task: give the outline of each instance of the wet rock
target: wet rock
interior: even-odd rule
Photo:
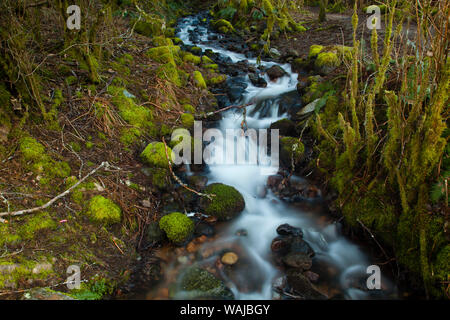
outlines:
[[[238,257],[234,252],[228,252],[223,255],[221,259],[221,262],[226,265],[232,265],[236,264],[239,258]]]
[[[278,99],[278,103],[280,107],[279,111],[279,115],[287,113],[290,117],[291,119],[296,120],[296,114],[302,109],[303,105],[302,99],[300,95],[297,91],[298,90],[295,90],[288,92],[281,95]]]
[[[276,189],[283,180],[283,177],[280,175],[273,175],[268,177],[267,184],[268,187],[273,190]]]
[[[309,271],[305,271],[304,274],[310,281],[314,282],[318,281],[318,280],[320,276],[317,274],[313,272],[308,270]]]
[[[56,291],[46,288],[36,288],[28,291],[23,295],[22,300],[77,300],[72,297],[64,293]]]
[[[299,120],[303,120],[307,118],[312,115],[315,111],[320,100],[320,98],[319,98],[310,103],[303,108],[297,113],[296,118]]]
[[[292,120],[286,119],[282,119],[280,120],[275,122],[270,125],[269,129],[271,130],[278,129],[281,136],[294,136],[297,134],[296,129],[296,125]]]
[[[254,86],[257,87],[263,88],[267,87],[267,82],[261,77],[253,73],[250,73],[249,75],[249,79]]]
[[[232,103],[233,102],[239,100],[245,92],[245,88],[246,89],[248,85],[245,79],[245,77],[235,77],[233,78],[228,78],[226,83],[228,87],[227,93],[228,97]]]
[[[276,230],[278,234],[284,236],[303,237],[303,233],[301,229],[299,228],[294,227],[288,224],[282,224],[284,225],[280,225]]]
[[[235,235],[237,236],[244,237],[248,236],[248,231],[245,229],[240,229],[236,231]]]
[[[256,196],[261,199],[265,198],[267,195],[267,188],[264,186],[257,186],[256,191]]]
[[[290,251],[293,253],[300,253],[310,257],[314,257],[315,256],[315,252],[314,251],[308,243],[304,240],[298,237],[296,239],[295,237],[291,243]]]
[[[204,222],[201,222],[197,224],[195,228],[195,235],[198,236],[203,236],[210,237],[214,236],[215,232],[214,227],[209,224]]]
[[[278,236],[272,241],[271,246],[271,251],[279,256],[282,256],[288,253],[290,249],[291,244],[291,240],[289,237],[283,236]]]
[[[312,261],[310,257],[302,253],[292,252],[284,256],[282,260],[286,266],[303,270],[308,270],[310,269],[312,265]]]
[[[284,76],[285,75],[287,74],[285,70],[283,68],[278,65],[273,65],[275,66],[270,67],[266,72],[269,77],[272,81]]]
[[[176,299],[208,299],[231,300],[235,298],[231,290],[220,280],[206,270],[195,267],[190,267],[179,275],[178,280],[178,285],[169,292],[170,297]]]
[[[281,57],[281,53],[275,48],[271,48],[269,52],[270,56],[275,57],[273,58],[277,58]]]
[[[301,296],[307,300],[325,300],[329,298],[318,291],[314,288],[309,280],[300,270],[296,269],[290,269],[287,273],[287,282],[297,294]]]

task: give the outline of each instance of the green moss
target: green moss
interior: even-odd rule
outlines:
[[[196,46],[192,47],[188,50],[195,55],[201,55],[202,53],[202,49],[199,47]]]
[[[193,127],[194,125],[194,120],[195,120],[193,115],[189,113],[185,113],[181,115],[181,120],[183,127],[188,129]]]
[[[95,196],[89,202],[87,211],[85,213],[91,222],[106,225],[110,225],[121,222],[122,213],[121,208],[112,201],[102,196]]]
[[[1,223],[0,226],[0,247],[2,247],[5,245],[12,244],[20,242],[21,238],[20,237],[17,233],[17,230],[8,224]]]
[[[201,208],[205,214],[217,217],[221,220],[228,220],[235,217],[244,210],[245,206],[245,202],[243,197],[234,187],[219,183],[215,183],[206,187],[205,193],[214,195],[211,200],[207,199],[206,197],[201,199]]]
[[[121,87],[109,86],[108,88],[108,92],[112,97],[112,101],[115,106],[119,109],[119,113],[122,118],[129,124],[138,128],[146,129],[150,130],[153,126],[152,119],[153,121],[153,116],[150,109],[136,104],[133,98],[127,97],[124,93],[126,89]]]
[[[162,33],[163,22],[159,20],[155,19],[154,21],[150,22],[144,21],[140,21],[136,23],[135,30],[138,33],[148,37],[152,37],[156,35],[161,35]],[[136,21],[131,22],[134,24],[135,22]]]
[[[115,286],[114,282],[108,280],[103,278],[95,278],[86,283],[83,282],[80,289],[75,289],[70,292],[70,296],[78,300],[99,300],[113,293]]]
[[[207,271],[196,267],[191,267],[181,273],[178,279],[179,287],[174,291],[170,292],[170,296],[176,299],[211,299],[230,300],[234,299],[234,296],[230,289],[225,286],[223,282]]]
[[[320,45],[312,45],[310,48],[308,57],[311,58],[317,57],[319,54],[324,48],[324,46]]]
[[[339,67],[341,63],[340,59],[338,57],[335,53],[331,52],[322,52],[324,53],[319,53],[315,62],[315,66],[320,69],[328,70],[334,68]]]
[[[201,58],[202,64],[206,64],[204,65],[210,64],[214,64],[214,61],[209,58],[209,57],[205,55],[206,56],[202,56]]]
[[[117,62],[112,62],[111,64],[111,68],[119,73],[123,75],[129,76],[131,73],[130,69],[127,67]]]
[[[194,71],[193,78],[194,76],[194,82],[197,87],[202,89],[206,89],[207,87],[206,83],[201,72],[197,71]]]
[[[42,270],[38,272],[33,272],[33,270],[37,264],[45,262],[45,261],[38,262],[33,260],[29,260],[20,256],[18,256],[8,259],[0,259],[0,266],[10,268],[10,271],[4,273],[0,273],[0,288],[10,287],[17,287],[21,283],[27,282],[27,280],[35,280],[33,279],[47,280],[50,275],[55,272],[51,270]]]
[[[177,86],[181,87],[182,85],[182,81],[180,78],[180,76],[177,68],[174,64],[170,63],[166,63],[158,68],[157,70],[157,74],[159,78],[164,80],[164,79],[169,81]]]
[[[81,145],[77,142],[70,142],[70,144],[69,144],[73,151],[78,152],[82,151],[81,150]]]
[[[42,174],[40,182],[42,184],[46,184],[52,179],[56,177],[64,178],[69,176],[71,170],[69,165],[65,162],[60,162],[53,160],[50,156],[45,153],[45,149],[43,145],[37,142],[34,138],[30,137],[25,137],[20,140],[19,145],[19,149],[21,152],[24,160],[30,168],[34,172],[38,174]]]
[[[170,63],[176,66],[176,64],[180,62],[179,54],[181,50],[179,46],[173,46],[165,45],[167,46],[163,46],[152,48],[147,51],[147,55],[153,60],[160,63],[165,64]]]
[[[168,163],[165,150],[165,145],[161,142],[152,142],[143,151],[140,156],[143,161],[147,164],[154,167],[164,168],[168,168]],[[167,152],[170,158],[173,153],[171,149],[167,146]]]
[[[48,212],[42,212],[29,217],[27,217],[26,221],[23,225],[19,227],[18,232],[19,236],[23,239],[29,240],[34,238],[35,234],[41,230],[49,229],[51,230],[57,228],[57,223],[53,220]]]
[[[95,146],[94,145],[91,141],[87,141],[85,144],[85,145],[87,149],[91,149]]]
[[[120,141],[126,146],[129,146],[136,142],[142,135],[142,131],[138,128],[126,128],[121,131]]]
[[[217,72],[219,68],[218,64],[209,64],[207,65],[203,65],[203,68],[216,72]]]
[[[64,79],[66,80],[64,80],[67,85],[70,86],[77,82],[78,81],[77,77],[76,77],[72,75],[73,76],[69,76]]]
[[[235,32],[235,29],[232,24],[228,21],[224,19],[220,19],[214,22],[213,23],[214,28],[223,33],[226,33]]]
[[[434,261],[433,268],[436,279],[442,288],[442,292],[444,292],[447,286],[447,285],[444,284],[450,280],[450,245],[448,244],[442,248],[438,253],[436,256],[435,263]]]
[[[163,46],[172,46],[174,45],[172,40],[163,36],[153,37],[152,42],[153,44],[158,47]]]
[[[190,53],[188,53],[183,56],[183,61],[186,62],[191,63],[195,65],[199,65],[201,62],[201,58],[197,56]]]
[[[174,212],[162,217],[159,223],[160,228],[165,232],[169,240],[176,243],[181,243],[187,240],[192,234],[194,230],[194,224],[192,220],[185,215],[178,212]]]
[[[217,85],[222,83],[226,81],[227,77],[226,75],[220,75],[215,77],[209,78],[207,80],[207,84],[211,86]]]
[[[288,167],[292,166],[292,161],[294,161],[294,165],[298,163],[301,159],[304,153],[305,149],[303,143],[300,142],[298,138],[290,137],[282,137],[280,140],[280,159],[281,163]]]
[[[164,168],[150,168],[149,173],[150,171],[152,186],[153,186],[162,191],[168,190],[172,187],[171,176],[169,170]]]
[[[184,111],[189,112],[187,113],[195,114],[196,110],[195,109],[192,105],[188,104],[184,104],[183,107]]]

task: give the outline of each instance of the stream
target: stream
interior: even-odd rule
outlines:
[[[266,187],[268,177],[267,173],[261,174],[262,165],[238,165],[210,164],[205,174],[208,178],[208,184],[219,182],[235,187],[245,198],[245,208],[240,216],[229,222],[222,223],[213,241],[205,242],[199,251],[204,252],[209,249],[226,248],[238,254],[240,263],[233,266],[232,270],[221,270],[220,275],[234,295],[235,299],[260,299],[262,300],[287,298],[274,289],[274,285],[282,283],[283,275],[271,257],[271,242],[277,235],[277,229],[280,225],[287,224],[299,228],[303,231],[303,238],[315,252],[314,261],[312,270],[321,276],[314,286],[328,296],[338,296],[342,299],[365,299],[395,297],[395,290],[389,280],[382,278],[383,288],[390,288],[388,294],[381,290],[368,290],[364,287],[369,276],[367,269],[371,260],[357,244],[351,242],[342,235],[340,224],[327,217],[319,192],[318,199],[306,200],[302,203],[282,201]],[[266,88],[254,86],[248,75],[239,75],[245,88],[239,98],[228,102],[237,105],[247,104],[254,101],[265,101],[263,109],[255,103],[247,107],[246,121],[249,128],[262,129],[268,128],[272,122],[289,117],[288,112],[281,107],[278,98],[282,95],[296,90],[298,74],[292,72],[290,64],[279,64],[287,74],[273,82],[263,70],[277,64],[271,61],[261,61],[259,65],[256,59],[220,46],[220,41],[224,36],[209,30],[209,17],[204,14],[184,18],[179,21],[177,35],[185,44],[199,46],[203,51],[211,50],[223,61],[233,64],[247,60],[248,64],[254,67],[267,84]],[[222,131],[241,128],[242,112],[230,110],[223,113],[222,119],[218,121],[217,128]],[[218,255],[200,255],[192,257],[199,266],[213,266],[218,257]],[[164,269],[166,273],[176,272],[176,266],[187,262],[178,256]],[[303,177],[291,177],[300,183],[308,183]],[[158,298],[154,289],[146,298]],[[256,143],[244,136],[237,139],[247,139],[248,144]],[[224,143],[217,140],[211,143]],[[160,286],[167,287],[168,283]],[[339,295],[332,294],[339,291]]]

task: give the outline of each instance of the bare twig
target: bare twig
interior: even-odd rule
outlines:
[[[167,145],[164,138],[163,136],[162,141],[165,147],[166,160],[167,159],[170,172],[173,177],[181,186],[187,190],[196,194],[199,196],[206,197],[210,200],[212,200],[213,194],[205,194],[192,189],[185,184],[177,177],[173,171],[170,159],[169,158]]]

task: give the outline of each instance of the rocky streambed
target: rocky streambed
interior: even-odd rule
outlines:
[[[305,118],[314,111],[314,106],[304,104],[301,94],[302,76],[295,72],[290,64],[282,63],[279,52],[272,50],[270,60],[257,61],[255,55],[242,40],[231,35],[218,34],[211,28],[210,17],[205,13],[180,19],[177,31],[183,49],[204,60],[209,59],[211,67],[228,76],[226,81],[210,90],[217,96],[217,110],[233,105],[248,105],[245,109],[231,109],[217,115],[204,124],[207,128],[216,128],[223,132],[228,129],[241,129],[244,117],[246,127],[256,129],[280,129],[280,171],[260,164],[222,164],[218,161],[207,166],[186,165],[176,172],[189,186],[202,193],[217,195],[212,200],[195,194],[180,186],[175,193],[167,194],[165,199],[164,218],[150,225],[147,234],[147,255],[143,255],[141,264],[129,286],[130,298],[163,299],[351,299],[396,298],[396,287],[383,277],[381,290],[368,290],[366,283],[368,277],[367,270],[371,260],[360,247],[342,236],[340,224],[330,218],[320,189],[303,177],[292,175],[293,167],[299,167],[307,161],[309,146],[292,137],[298,129],[293,121]],[[256,142],[244,136],[219,139],[209,142],[211,146],[242,139],[249,147]]]

